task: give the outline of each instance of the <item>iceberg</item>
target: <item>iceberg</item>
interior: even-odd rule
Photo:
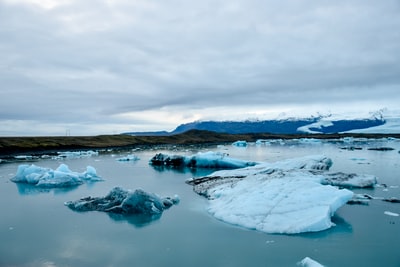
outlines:
[[[304,158],[291,159],[273,163],[264,163],[242,169],[217,171],[207,176],[187,180],[188,184],[192,185],[195,192],[208,198],[209,200],[208,212],[218,219],[228,223],[268,233],[291,234],[326,230],[335,224],[330,220],[336,210],[352,199],[354,193],[347,189],[340,189],[335,186],[323,183],[326,179],[322,171],[328,171],[333,161],[325,156],[309,156]]]
[[[141,227],[146,226],[155,221],[161,218],[163,211],[180,202],[179,198],[176,194],[174,197],[166,197],[162,198],[155,194],[146,192],[141,189],[138,189],[134,191],[123,189],[119,187],[114,187],[105,197],[88,197],[82,198],[76,201],[68,201],[63,204],[72,210],[78,212],[99,211],[107,213],[111,219],[117,222],[121,222],[125,221],[136,227]]]
[[[81,173],[71,171],[66,164],[60,164],[58,168],[54,170],[49,168],[40,167],[33,164],[29,165],[23,164],[18,167],[16,175],[10,180],[16,183],[23,183],[30,184],[34,185],[38,187],[48,188],[61,187],[69,187],[81,185],[85,182],[90,182],[103,180],[97,174],[96,169],[91,166],[87,166],[86,171]]]
[[[247,147],[248,144],[247,141],[241,140],[239,140],[234,142],[233,141],[232,146],[239,147]]]
[[[88,197],[82,198],[76,201],[70,201],[63,203],[72,210],[81,212],[92,211],[101,211],[125,215],[134,214],[140,214],[153,215],[160,214],[165,210],[178,203],[179,203],[179,198],[176,194],[173,198],[169,197],[162,198],[155,194],[146,192],[141,189],[138,189],[134,191],[126,190],[119,187],[115,187],[104,197]]]
[[[156,154],[153,158],[150,159],[150,164],[156,166],[164,166],[182,168],[182,167],[197,168],[221,168],[228,169],[241,168],[249,166],[253,166],[258,163],[255,162],[246,161],[229,157],[228,155],[224,153],[208,151],[210,152],[200,152],[194,155],[190,156],[173,155],[169,155],[161,153]]]

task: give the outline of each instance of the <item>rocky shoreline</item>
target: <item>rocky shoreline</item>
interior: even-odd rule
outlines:
[[[267,133],[247,134],[229,134],[206,131],[192,130],[181,134],[165,136],[144,136],[118,135],[80,136],[60,136],[38,137],[0,137],[0,156],[4,157],[27,154],[32,155],[37,155],[50,154],[62,151],[90,150],[105,149],[120,149],[143,148],[154,146],[171,145],[188,145],[201,144],[205,145],[229,143],[239,140],[244,140],[248,142],[254,142],[260,139],[293,139],[304,138],[327,139],[338,139],[348,137],[373,139],[380,138],[400,138],[400,134],[325,134],[271,134]]]

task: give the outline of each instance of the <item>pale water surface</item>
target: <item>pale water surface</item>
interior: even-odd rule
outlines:
[[[130,151],[126,152],[103,153],[89,158],[65,160],[55,160],[47,159],[33,162],[38,166],[56,168],[61,163],[67,164],[71,170],[83,172],[88,164],[96,168],[97,172],[105,181],[66,190],[56,189],[45,191],[13,183],[9,179],[15,175],[19,163],[0,163],[0,266],[83,266],[87,267],[114,266],[297,266],[297,262],[308,256],[326,266],[394,266],[400,267],[400,217],[388,216],[384,212],[400,213],[400,205],[377,200],[371,201],[369,206],[345,206],[339,209],[333,220],[337,225],[327,231],[294,235],[271,235],[227,224],[215,219],[206,212],[207,200],[195,194],[184,181],[189,178],[208,174],[211,170],[181,171],[154,169],[147,161],[158,152],[185,154],[189,155],[201,151],[219,151],[227,153],[236,158],[258,161],[274,161],[306,155],[321,154],[331,157],[334,163],[331,171],[340,171],[373,174],[377,176],[380,183],[385,183],[388,188],[380,187],[373,189],[355,190],[356,194],[363,192],[376,196],[400,198],[400,141],[387,139],[349,144],[340,142],[325,141],[319,144],[301,144],[295,141],[258,146],[252,144],[245,148],[237,148],[229,145],[198,148],[194,147]],[[63,205],[64,201],[75,200],[87,196],[104,196],[115,186],[131,189],[141,188],[162,196],[171,196],[178,194],[181,200],[179,204],[165,211],[160,219],[149,222],[148,218],[134,217],[127,219],[111,217],[107,214],[98,212],[78,213],[72,211]],[[141,160],[134,162],[119,162],[114,159],[131,153],[139,156]],[[366,150],[368,147],[390,146],[396,150],[383,152]],[[355,144],[364,149],[351,151],[339,148]]]

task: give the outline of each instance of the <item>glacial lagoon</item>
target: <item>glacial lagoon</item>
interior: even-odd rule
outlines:
[[[376,175],[379,184],[373,189],[351,189],[355,194],[366,194],[378,198],[400,197],[400,141],[395,139],[361,140],[297,140],[251,143],[246,146],[218,145],[209,146],[161,147],[123,151],[103,151],[82,157],[50,158],[30,159],[0,164],[0,207],[2,211],[0,223],[0,266],[189,266],[295,266],[307,256],[325,266],[400,266],[399,241],[400,237],[400,204],[371,199],[368,205],[345,205],[338,210],[331,220],[337,225],[325,231],[296,234],[268,234],[219,221],[207,212],[208,200],[193,192],[193,187],[185,183],[186,179],[208,175],[216,169],[169,168],[149,165],[149,159],[158,153],[186,155],[210,151],[225,153],[236,159],[259,162],[271,162],[311,155],[325,155],[334,161],[330,171]],[[130,190],[140,189],[165,197],[178,195],[180,202],[157,216],[116,216],[101,212],[74,212],[63,204],[89,196],[95,197],[107,195],[115,186]],[[72,170],[82,173],[91,165],[103,181],[89,182],[70,188],[40,188],[11,181],[21,164],[29,164],[54,169],[65,163]],[[381,151],[369,149],[389,147],[394,150]]]

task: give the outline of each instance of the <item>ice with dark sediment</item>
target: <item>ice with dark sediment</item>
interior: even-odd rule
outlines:
[[[332,160],[325,156],[309,156],[300,158],[286,160],[273,163],[261,163],[255,166],[232,170],[217,171],[207,176],[187,180],[193,187],[195,192],[208,198],[209,202],[208,211],[216,218],[232,224],[269,233],[280,233],[291,234],[324,230],[334,226],[331,219],[336,210],[352,199],[354,193],[347,189],[341,189],[337,187],[366,187],[373,186],[376,182],[376,177],[368,175],[362,175],[338,173],[332,173],[328,171],[332,164]]]
[[[88,197],[82,198],[76,201],[71,201],[65,202],[66,206],[75,211],[83,212],[90,211],[100,211],[113,213],[126,215],[133,214],[140,214],[153,215],[160,214],[165,210],[178,203],[180,198],[176,195],[173,197],[165,197],[163,198],[153,193],[148,193],[141,189],[137,189],[134,191],[123,189],[119,187],[115,187],[104,197]]]
[[[150,164],[156,166],[164,166],[180,168],[180,167],[199,168],[223,168],[228,169],[241,168],[249,166],[253,166],[257,164],[256,162],[242,160],[233,158],[228,155],[224,153],[216,152],[208,151],[210,152],[200,152],[196,154],[189,156],[175,155],[171,155],[159,153],[150,159]]]

